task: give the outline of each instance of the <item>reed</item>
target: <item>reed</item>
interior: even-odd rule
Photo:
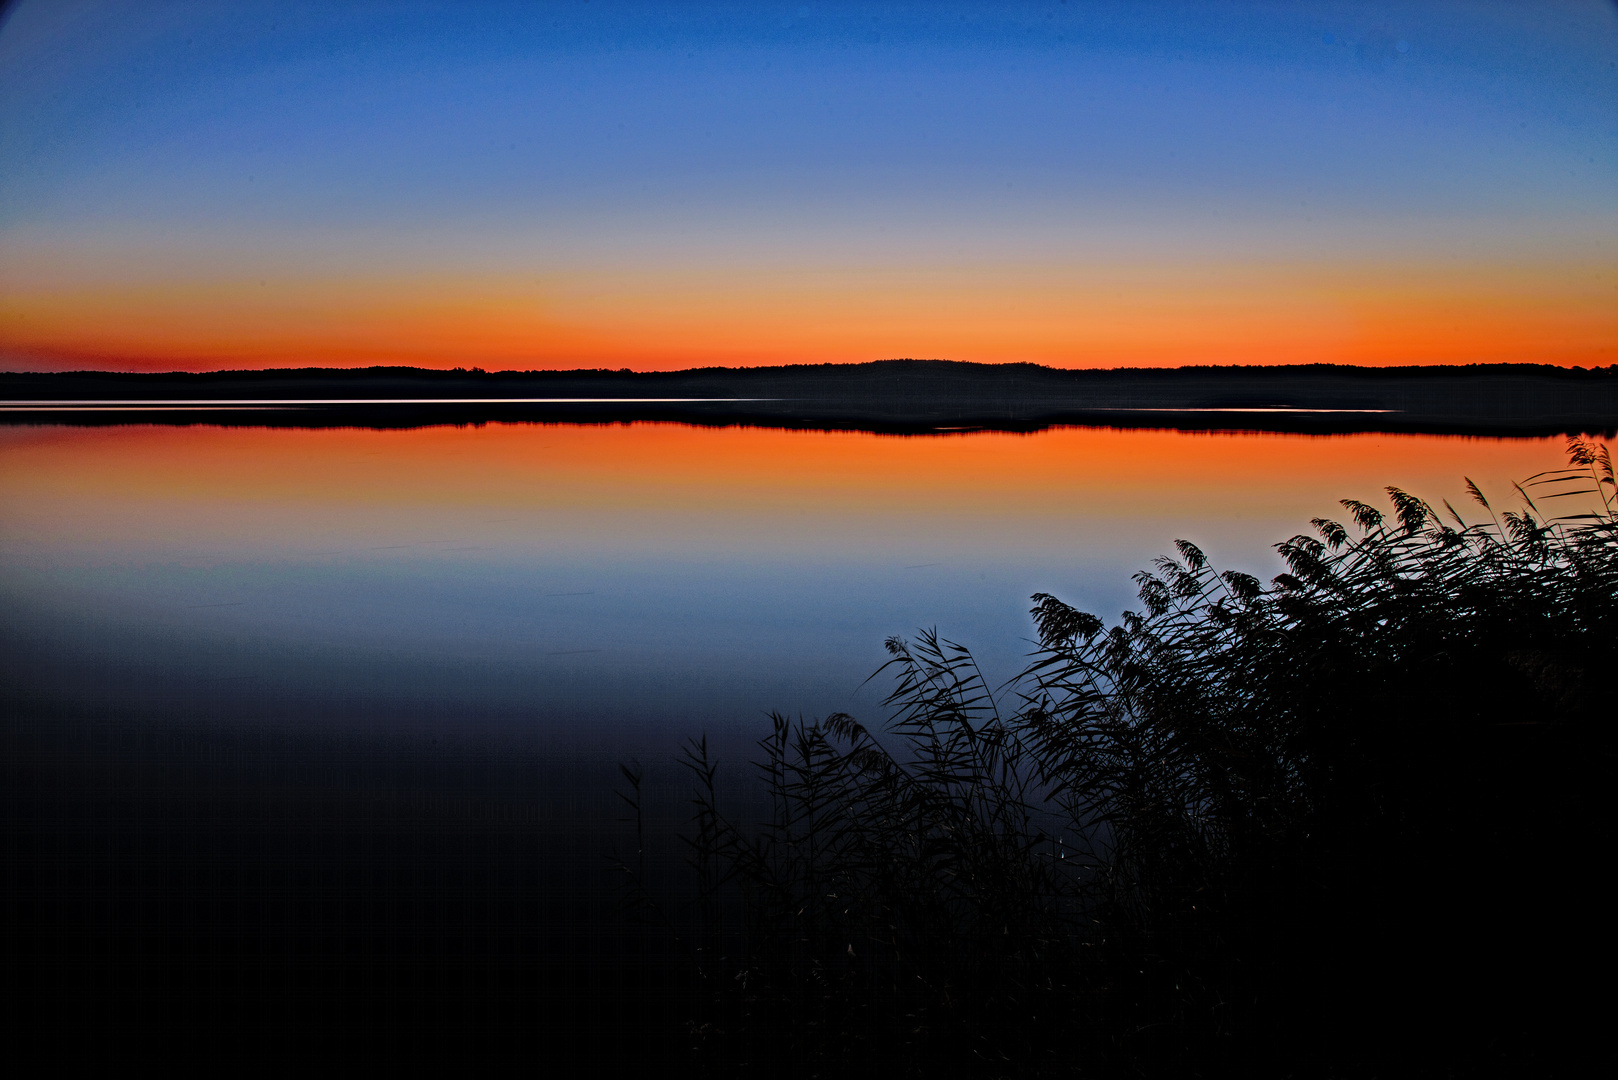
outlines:
[[[1608,448],[1574,438],[1567,467],[1516,484],[1517,508],[1499,513],[1469,480],[1477,520],[1389,487],[1389,512],[1348,499],[1349,524],[1324,519],[1277,546],[1289,569],[1269,583],[1215,567],[1189,542],[1136,577],[1142,606],[1111,625],[1044,593],[1032,597],[1037,646],[1025,671],[1005,687],[989,687],[967,649],[932,632],[887,642],[890,720],[879,734],[841,713],[811,723],[775,715],[756,764],[768,811],[762,823],[738,823],[722,812],[714,762],[698,739],[684,761],[697,783],[687,844],[695,902],[678,917],[700,971],[692,1032],[714,1063],[809,1062],[814,1070],[890,1059],[899,1071],[996,1075],[1286,1073],[1467,1072],[1505,1061],[1551,1073],[1570,1043],[1547,1033],[1585,1014],[1572,969],[1611,961],[1599,883],[1612,832],[1611,672],[1618,639],[1618,517]],[[1587,510],[1556,514],[1553,500],[1578,500]]]

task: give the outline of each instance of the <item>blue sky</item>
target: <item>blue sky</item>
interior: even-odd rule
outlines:
[[[646,279],[694,270],[725,276],[886,269],[903,276],[948,269],[959,278],[1021,268],[1147,261],[1162,266],[1277,259],[1426,262],[1455,256],[1490,265],[1611,265],[1618,226],[1618,11],[1612,3],[1496,4],[1159,3],[648,5],[593,0],[556,4],[40,3],[22,0],[0,31],[0,283],[30,295],[162,279],[176,289],[224,276],[356,280],[404,274],[576,282],[611,270]]]

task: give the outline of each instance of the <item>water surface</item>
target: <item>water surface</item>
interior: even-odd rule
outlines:
[[[1561,459],[1554,442],[1365,435],[1326,437],[1085,429],[921,437],[666,425],[497,425],[388,430],[136,425],[0,427],[0,790],[5,792],[6,957],[67,1047],[114,1032],[180,1046],[210,1032],[239,1046],[374,1038],[379,1052],[438,1037],[506,1047],[527,1062],[553,1059],[560,1038],[632,1057],[641,1038],[688,1053],[689,958],[678,936],[626,921],[609,853],[648,851],[646,881],[678,914],[690,901],[675,832],[690,815],[688,779],[668,755],[695,733],[711,735],[727,813],[756,822],[742,761],[768,710],[880,718],[882,639],[932,624],[977,650],[992,680],[1017,671],[1029,632],[1028,594],[1043,589],[1112,616],[1132,600],[1129,575],[1182,536],[1203,545],[1220,564],[1264,574],[1279,568],[1268,546],[1349,495],[1372,499],[1389,482],[1434,498],[1457,494],[1467,473],[1492,493]],[[649,831],[644,849],[615,794],[623,759],[645,763]]]
[[[840,709],[875,718],[882,684],[861,684],[883,659],[882,640],[932,625],[976,650],[993,678],[1012,675],[1028,645],[1028,595],[1045,590],[1111,618],[1134,600],[1130,576],[1182,536],[1203,546],[1218,564],[1267,576],[1281,568],[1269,545],[1341,510],[1338,498],[1378,499],[1388,483],[1460,506],[1463,474],[1504,499],[1511,481],[1560,464],[1560,441],[1373,434],[1324,436],[1067,428],[1030,434],[964,433],[925,437],[649,424],[444,426],[409,430],[313,430],[131,424],[111,427],[19,426],[0,429],[0,598],[5,694],[22,715],[460,731],[519,731],[578,748],[626,749],[708,731],[755,731],[768,709],[819,716]]]

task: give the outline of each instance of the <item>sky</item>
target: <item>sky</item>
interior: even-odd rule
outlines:
[[[1084,367],[1299,363],[1618,363],[1618,6],[1608,0],[1531,3],[1080,3],[911,4],[355,3],[20,0],[0,22],[0,368],[165,370],[402,364],[431,367],[652,369],[923,357]]]

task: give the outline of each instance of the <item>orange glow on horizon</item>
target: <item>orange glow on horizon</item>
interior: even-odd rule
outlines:
[[[274,367],[403,365],[424,367],[681,369],[694,367],[864,361],[900,356],[1089,367],[1318,363],[1382,365],[1512,362],[1597,366],[1618,363],[1618,272],[1590,264],[1466,268],[1239,265],[967,270],[635,273],[508,278],[183,281],[149,285],[10,290],[0,301],[0,364],[13,369],[215,370]]]

